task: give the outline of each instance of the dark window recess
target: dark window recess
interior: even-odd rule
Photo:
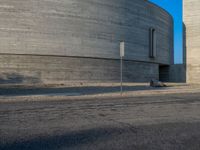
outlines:
[[[156,47],[156,30],[154,28],[150,28],[149,31],[149,57],[151,58],[155,58],[156,56],[156,50],[157,52]]]

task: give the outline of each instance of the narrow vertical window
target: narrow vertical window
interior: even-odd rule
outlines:
[[[155,58],[156,56],[156,30],[154,28],[150,28],[149,31],[149,57],[151,58]]]

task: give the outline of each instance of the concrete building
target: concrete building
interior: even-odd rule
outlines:
[[[185,40],[184,47],[184,58],[186,65],[187,79],[187,83],[200,83],[200,1],[198,0],[184,0],[183,3],[184,9],[183,7],[184,29],[184,42]]]
[[[75,82],[84,82],[91,81],[98,82],[119,81],[120,77],[120,62],[119,49],[120,41],[125,41],[124,74],[124,80],[128,82],[145,82],[154,79],[169,80],[169,67],[173,62],[173,19],[166,11],[146,0],[36,0],[0,0],[0,83],[52,83]],[[197,3],[197,0],[191,0]]]

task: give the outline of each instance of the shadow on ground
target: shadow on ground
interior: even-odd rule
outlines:
[[[101,150],[99,149],[109,150],[113,149],[118,150],[156,150],[165,149],[188,150],[199,150],[200,144],[200,135],[197,131],[199,130],[199,123],[173,123],[169,124],[164,124],[144,126],[137,127],[127,126],[120,128],[115,127],[111,128],[106,127],[90,129],[81,131],[77,131],[65,133],[61,135],[57,135],[44,137],[39,137],[28,140],[24,140],[16,141],[12,143],[3,143],[0,140],[0,149],[3,150],[56,150],[60,149],[75,150]]]
[[[96,128],[98,129],[93,129],[68,133],[62,134],[64,135],[59,135],[47,137],[39,137],[31,140],[23,141],[18,141],[13,143],[3,144],[0,145],[1,150],[28,150],[42,150],[46,149],[51,150],[58,149],[63,147],[68,148],[79,147],[82,145],[86,145],[91,144],[99,139],[109,138],[113,136],[113,134],[118,134],[120,133],[120,129],[116,129],[112,128],[108,129],[104,129]]]
[[[0,88],[0,95],[3,96],[18,96],[37,95],[50,95],[55,96],[59,95],[68,96],[72,96],[91,95],[101,94],[112,93],[119,93],[120,91],[120,87],[115,86],[115,87],[97,86],[87,86],[83,87],[71,87],[49,88]],[[167,87],[158,88],[154,88],[147,86],[124,86],[123,89],[123,91],[128,92],[132,91],[151,90],[163,90],[167,88]]]

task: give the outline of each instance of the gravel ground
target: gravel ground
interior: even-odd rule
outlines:
[[[196,93],[174,94],[162,94],[130,97],[100,98],[102,97],[87,99],[68,99],[47,101],[15,102],[0,102],[0,150],[74,150],[200,150],[200,92],[194,92]]]

